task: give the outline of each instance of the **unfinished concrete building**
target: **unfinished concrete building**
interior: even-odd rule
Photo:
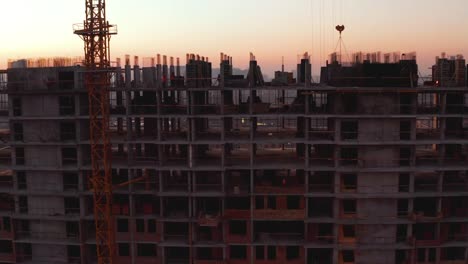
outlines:
[[[271,86],[263,80],[260,69],[253,56],[248,77],[232,75],[232,58],[222,55],[220,76],[212,81],[211,65],[206,58],[188,54],[185,77],[181,76],[180,67],[159,58],[148,67],[131,66],[129,57],[123,66],[114,68],[110,99],[113,179],[115,186],[148,172],[148,179],[115,190],[113,204],[117,245],[116,263],[155,264],[240,264],[249,263],[272,264],[286,263],[301,264],[465,264],[468,260],[468,195],[467,88],[415,87],[412,77],[404,76],[405,85],[397,87],[335,87],[311,84],[310,63],[304,57],[297,85]],[[83,67],[68,67],[12,68],[0,73],[2,92],[8,95],[9,140],[3,140],[0,187],[0,263],[96,263],[92,192],[89,187],[90,159],[88,101],[83,81]],[[339,72],[335,64],[332,71]]]

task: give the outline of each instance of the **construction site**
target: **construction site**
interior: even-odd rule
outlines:
[[[203,56],[188,53],[184,59],[158,55],[153,58],[125,57],[111,65],[108,47],[112,26],[107,23],[97,25],[95,21],[106,21],[103,0],[88,0],[89,15],[83,27],[74,29],[85,41],[85,59],[62,58],[12,61],[0,74],[0,263],[153,264],[467,264],[468,260],[468,99],[467,63],[461,55],[451,57],[443,54],[436,59],[431,80],[421,80],[415,53],[356,53],[345,63],[340,52],[332,53],[318,80],[313,80],[310,54],[304,53],[297,62],[297,72],[276,71],[273,81],[266,81],[255,55],[251,53],[248,75],[234,75],[233,57],[222,53],[213,62]],[[214,67],[221,69],[219,75],[213,76]]]

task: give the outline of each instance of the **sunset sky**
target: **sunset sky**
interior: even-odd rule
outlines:
[[[348,52],[359,51],[405,52],[416,51],[421,71],[425,74],[437,55],[444,51],[451,55],[462,54],[468,57],[468,0],[320,0],[180,0],[107,0],[107,13],[109,22],[118,25],[119,34],[111,40],[112,59],[128,54],[142,57],[153,57],[158,53],[184,58],[186,53],[194,53],[209,57],[218,68],[219,52],[224,52],[234,57],[234,67],[247,68],[249,52],[253,52],[267,75],[273,75],[273,71],[280,68],[281,56],[285,56],[286,70],[294,69],[298,54],[308,51],[312,54],[314,74],[317,74],[319,66],[324,64],[328,54],[334,51],[339,36],[333,27],[343,23],[346,27],[343,37]],[[72,31],[72,24],[83,22],[85,0],[16,0],[12,1],[2,1],[0,51],[0,68],[5,68],[7,59],[62,56],[83,56],[83,43]]]

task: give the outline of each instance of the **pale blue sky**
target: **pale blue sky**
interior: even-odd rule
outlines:
[[[286,69],[293,69],[298,54],[308,51],[312,53],[314,69],[325,62],[326,55],[334,51],[338,35],[334,30],[335,24],[345,24],[347,28],[343,35],[348,51],[379,51],[386,52],[399,51],[404,52],[417,51],[421,69],[425,70],[442,51],[452,54],[462,54],[468,57],[468,0],[294,0],[237,0],[233,1],[217,0],[107,0],[108,16],[109,21],[118,25],[119,35],[111,39],[112,57],[122,57],[127,54],[149,57],[158,53],[184,58],[187,52],[208,56],[217,65],[220,51],[234,56],[235,67],[247,67],[248,54],[252,50],[267,74],[272,75],[273,70],[280,68],[281,56],[285,56]],[[0,68],[4,68],[7,58],[51,56],[78,56],[83,54],[83,44],[80,39],[72,34],[72,24],[81,22],[84,18],[84,0],[2,0],[0,55]]]

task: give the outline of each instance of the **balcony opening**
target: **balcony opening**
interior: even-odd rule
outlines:
[[[188,240],[189,236],[189,224],[187,223],[175,222],[166,222],[164,225],[164,239],[168,241],[175,241],[184,242]]]
[[[277,251],[275,246],[267,246],[267,256],[268,260],[276,260],[277,256]]]
[[[240,170],[238,171],[226,171],[226,183],[225,183],[227,191],[229,194],[236,195],[248,194],[250,191],[250,171],[246,170]]]
[[[264,209],[268,209],[275,210],[277,207],[277,200],[276,202],[277,197],[275,196],[256,196],[255,199],[255,209],[259,210]]]
[[[351,239],[355,239],[356,237],[356,226],[354,225],[342,225],[341,231],[342,237],[344,240]]]
[[[16,147],[15,149],[15,153],[16,165],[25,165],[25,149],[22,147]]]
[[[165,247],[165,254],[167,263],[181,263],[179,264],[189,263],[190,253],[190,249],[187,247]]]
[[[458,164],[462,165],[466,164],[468,155],[468,148],[460,144],[451,144],[445,146],[445,163],[450,164]]]
[[[410,114],[414,111],[412,111],[413,105],[413,95],[411,94],[406,94],[402,93],[401,95],[400,93],[400,114]]]
[[[314,172],[310,172],[309,177],[309,192],[332,193],[334,193],[334,172],[321,171],[318,171]]]
[[[129,232],[129,223],[128,219],[117,219],[117,232],[121,233],[125,233]]]
[[[409,192],[410,182],[410,175],[407,173],[400,173],[399,176],[398,191],[401,192]]]
[[[439,112],[440,110],[440,95],[437,93],[419,93],[418,96],[417,100],[418,104],[418,114],[435,114]]]
[[[344,192],[356,192],[357,190],[357,174],[352,173],[341,174],[341,191]]]
[[[292,166],[297,165],[301,165],[304,163],[303,158],[304,150],[303,145],[289,142],[282,144],[277,143],[271,144],[254,144],[253,147],[254,164],[269,166],[277,164],[278,165],[284,165],[283,168]]]
[[[157,248],[155,244],[146,244],[138,243],[137,246],[137,256],[144,257],[156,257],[157,255]]]
[[[230,253],[229,258],[233,260],[246,260],[247,258],[247,246],[231,246],[229,247],[229,251]]]
[[[12,100],[13,116],[22,116],[22,103],[21,98],[13,98]]]
[[[409,202],[408,199],[399,199],[397,203],[397,215],[400,217],[407,217],[408,215],[409,206]]]
[[[4,240],[0,240],[0,254],[12,254],[13,252],[13,248],[12,241]]]
[[[250,145],[248,144],[225,144],[224,147],[224,152],[226,159],[225,161],[225,165],[229,167],[234,166],[242,166],[249,165],[250,163]]]
[[[437,217],[438,215],[438,199],[436,198],[415,198],[414,201],[414,213],[421,216],[428,217]]]
[[[333,264],[333,249],[325,248],[324,249],[318,248],[310,248],[312,249],[307,249],[307,263],[311,263],[316,264],[314,263],[321,264]]]
[[[222,155],[224,147],[225,146],[219,145],[212,145],[204,144],[202,145],[192,145],[193,149],[193,156],[191,161],[193,166],[209,166],[207,167],[216,166],[221,166]]]
[[[263,246],[255,246],[255,253],[256,251],[255,256],[256,260],[265,260],[265,247]]]
[[[156,233],[157,227],[156,221],[154,219],[151,219],[147,220],[147,232],[150,233]]]
[[[241,117],[242,118],[225,117],[223,123],[224,123],[225,137],[227,140],[231,140],[235,139],[237,140],[241,139],[244,140],[248,140],[250,137],[250,119]],[[229,107],[230,106],[225,106],[225,109]]]
[[[296,210],[301,209],[301,197],[299,196],[287,196],[286,202],[287,204],[287,209],[290,210]]]
[[[458,261],[462,262],[465,260],[466,252],[465,254],[466,250],[464,247],[450,247],[446,248],[441,248],[441,261]]]
[[[62,148],[62,165],[77,165],[78,160],[77,157],[77,149],[75,148]]]
[[[441,224],[441,237],[446,238],[444,239],[448,242],[465,241],[468,237],[468,232],[464,230],[466,230],[466,224],[464,223],[451,223],[447,224]]]
[[[294,192],[299,193],[303,192],[304,176],[304,171],[300,170],[256,170],[254,176],[255,191],[258,193],[285,192]]]
[[[302,124],[298,124],[297,118],[291,118],[277,117],[273,118],[257,118],[253,124],[254,130],[254,137],[257,139],[273,139],[278,140],[283,139],[298,138],[302,138],[304,133],[304,127],[300,131],[299,129]]]
[[[218,247],[218,248],[209,247],[207,248],[197,248],[196,251],[196,256],[197,260],[202,260],[213,261],[222,260],[223,258],[223,248]]]
[[[63,185],[63,189],[64,191],[73,190],[75,191],[79,189],[79,178],[77,173],[73,172],[64,172],[62,175]]]
[[[195,185],[196,191],[200,192],[209,191],[222,191],[223,188],[222,183],[222,177],[221,172],[214,172],[204,171],[202,172],[194,172],[195,178]]]
[[[169,166],[186,166],[189,153],[188,149],[188,145],[183,144],[181,145],[163,145],[159,147],[162,148],[162,154],[161,158],[163,162],[164,165]]]
[[[135,195],[135,207],[136,215],[159,215],[160,209],[160,198],[152,195]]]
[[[80,203],[79,198],[69,197],[65,197],[64,200],[65,214],[68,215],[78,215],[80,212]]]
[[[114,194],[112,210],[114,215],[128,215],[130,214],[130,210],[129,208],[130,204],[128,195],[123,195]]]
[[[342,252],[341,250],[341,255],[342,263],[354,263],[355,261],[355,255],[354,251],[350,250],[343,250]]]
[[[221,138],[222,127],[222,123],[221,119],[209,118],[194,118],[193,121],[194,126],[193,129],[195,131],[195,135],[194,139],[195,141],[206,140],[220,140]]]
[[[466,94],[454,93],[447,93],[446,103],[447,105],[447,113],[452,114],[454,114],[463,113],[466,105]]]
[[[355,147],[345,147],[341,149],[341,164],[344,166],[354,166],[358,165],[358,149]]]
[[[358,121],[342,121],[341,124],[341,140],[357,140],[358,138],[359,125]]]
[[[276,204],[277,197],[275,196],[267,196],[267,207],[265,208],[270,209],[272,209],[273,210],[277,208],[277,202]]]
[[[407,261],[409,257],[409,255],[406,250],[396,250],[395,253],[395,263],[398,264],[403,264],[407,263]]]
[[[349,200],[342,200],[342,213],[344,217],[352,217],[356,216],[357,212],[357,201],[355,200],[351,200],[347,199]]]
[[[421,263],[431,263],[435,262],[436,258],[436,249],[434,248],[420,248],[418,249],[417,250],[417,261]]]
[[[68,245],[67,248],[67,254],[69,262],[70,263],[80,263],[81,253],[80,246],[70,245]]]
[[[247,223],[246,221],[236,220],[230,220],[229,223],[229,233],[232,235],[241,235],[243,236],[247,234]]]
[[[447,118],[446,120],[445,133],[446,138],[453,139],[463,139],[466,134],[466,125],[464,126],[466,119],[460,118]]]
[[[188,192],[188,187],[189,189],[188,181],[189,177],[187,171],[163,171],[162,173],[162,177],[163,191],[168,192]]]
[[[300,258],[300,250],[299,246],[287,246],[286,249],[286,258],[288,261],[292,260],[296,260]]]
[[[144,219],[136,219],[135,223],[136,225],[136,232],[141,233],[145,232],[145,223]]]
[[[250,210],[250,198],[246,197],[229,197],[227,198],[226,199],[226,209],[229,210]]]
[[[11,227],[11,218],[9,217],[3,217],[2,220],[3,226],[3,230],[7,232],[11,232],[12,228]]]
[[[320,118],[311,118],[309,122],[309,139],[314,140],[334,140],[334,124],[332,119]]]
[[[332,145],[307,145],[306,148],[309,153],[309,163],[311,166],[328,167],[333,167],[334,165],[334,146]]]
[[[441,126],[440,119],[432,117],[419,117],[416,121],[416,139],[421,140],[436,139],[440,139],[441,131]]]
[[[312,113],[316,114],[321,113],[327,113],[330,105],[330,96],[328,93],[324,93],[314,92],[309,97],[309,112]]]
[[[159,181],[159,174],[160,173],[155,170],[148,169],[147,168],[146,173],[147,178],[138,182],[132,184],[135,190],[146,191],[159,191],[160,182]],[[143,170],[139,169],[137,170],[136,171],[136,177],[141,177],[143,176],[145,172]],[[121,170],[119,174],[119,175],[123,175],[128,181],[128,170]]]
[[[23,124],[21,123],[14,123],[13,126],[13,130],[14,140],[17,141],[23,141],[24,137],[24,131]]]
[[[188,135],[188,131],[189,123],[187,119],[188,118],[172,118],[170,119],[162,119],[160,132],[161,134],[161,140],[165,141],[180,140],[186,140]],[[157,131],[156,131],[151,134],[155,135]]]
[[[28,197],[26,196],[19,196],[19,209],[21,213],[28,213]]]
[[[59,115],[62,116],[70,116],[75,115],[75,104],[74,97],[72,96],[59,96]]]
[[[196,211],[195,213],[197,217],[202,218],[215,218],[220,216],[222,203],[221,199],[217,198],[197,198],[196,201]]]
[[[308,209],[308,213],[309,217],[315,218],[320,217],[333,217],[334,215],[334,202],[333,198],[317,198],[313,197],[315,198],[309,198]]]
[[[327,223],[323,224],[309,223],[308,226],[308,241],[315,243],[328,244],[330,244],[334,242],[334,224],[329,224]]]
[[[202,221],[199,218],[198,226],[195,227],[196,237],[196,241],[201,242],[222,242],[222,236],[223,232],[222,229],[219,224],[220,222],[219,218],[214,220],[210,221],[210,219]]]
[[[74,86],[75,75],[73,71],[64,71],[58,73],[59,87],[60,90],[72,90]]]
[[[411,152],[412,154],[411,148],[407,147],[402,147],[400,148],[399,157],[399,165],[402,166],[410,166],[411,162]]]
[[[463,218],[467,216],[468,216],[468,198],[462,196],[460,197],[450,197],[442,198],[442,205],[441,207],[443,211],[444,216],[447,217],[459,217]]]
[[[66,229],[67,237],[70,238],[78,238],[79,236],[79,223],[77,222],[66,222]]]
[[[346,94],[342,94],[343,112],[345,114],[354,114],[357,112],[358,106],[358,98],[356,93],[348,93]]]
[[[397,224],[396,237],[396,241],[399,242],[404,242],[408,240],[408,225],[404,224],[399,224],[398,226]]]
[[[468,191],[468,174],[464,172],[454,171],[446,171],[448,172],[444,172],[443,181],[443,191],[445,192],[462,191]]]
[[[61,122],[60,125],[60,140],[63,141],[76,140],[76,127],[75,123],[71,122]]]
[[[436,239],[437,239],[437,224],[428,223],[424,223],[422,224],[414,224],[413,227],[413,235],[416,240],[423,241],[432,241]]]
[[[411,139],[412,129],[412,125],[411,121],[400,121],[400,131],[399,136],[400,140],[409,140]]]
[[[258,221],[254,223],[254,237],[256,241],[261,242],[268,243],[289,242],[296,242],[304,240],[304,225],[299,222],[295,221]]]
[[[436,192],[438,188],[438,186],[439,176],[437,172],[428,172],[424,173],[416,173],[414,179],[414,191],[417,192]]]
[[[22,171],[17,171],[16,174],[17,181],[17,185],[19,190],[26,190],[28,188],[27,185],[27,179],[26,172]]]
[[[118,243],[118,252],[119,256],[123,257],[127,257],[130,256],[130,245],[127,243]]]
[[[188,217],[188,199],[186,198],[179,197],[176,197],[172,198],[164,199],[163,210],[165,218],[166,217],[171,217],[175,218],[180,217],[184,217],[182,218]]]

